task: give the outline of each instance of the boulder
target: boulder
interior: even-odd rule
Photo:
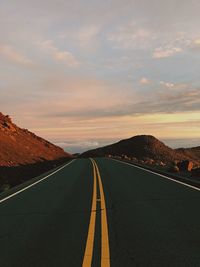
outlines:
[[[160,167],[161,166],[163,167],[167,165],[161,161],[160,163]]]
[[[156,161],[150,158],[144,158],[144,163],[150,165],[154,164],[155,162]]]
[[[137,162],[138,161],[136,157],[131,157],[131,160],[135,162]]]
[[[154,160],[149,158],[150,159],[146,159],[145,162],[145,164],[151,165],[155,163],[155,161]]]
[[[139,165],[140,164],[144,164],[144,160],[138,160]]]
[[[191,171],[193,167],[193,162],[188,160],[184,160],[184,161],[179,162],[177,165],[180,171]]]

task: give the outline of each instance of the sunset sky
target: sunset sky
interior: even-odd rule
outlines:
[[[71,0],[0,0],[0,111],[11,116],[14,122],[59,145],[63,146],[71,152],[76,152],[140,134],[151,134],[163,140],[177,139],[200,140],[200,0],[113,0],[107,1]]]

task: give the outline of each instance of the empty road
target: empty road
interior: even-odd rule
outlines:
[[[100,158],[98,159],[77,159],[67,164],[54,172],[28,187],[26,187],[7,198],[0,198],[0,267],[104,267],[165,266],[169,267],[200,266],[200,190],[196,189],[127,164],[109,159]]]

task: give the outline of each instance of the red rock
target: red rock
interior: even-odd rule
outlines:
[[[188,160],[184,160],[184,161],[178,163],[177,166],[179,167],[180,171],[191,171],[193,167],[193,162],[192,162]]]
[[[0,166],[16,166],[19,164],[31,164],[43,161],[47,161],[56,160],[60,158],[71,157],[71,155],[65,152],[62,148],[58,147],[28,131],[27,129],[22,129],[20,128],[12,122],[9,116],[4,116],[0,111]]]
[[[160,163],[160,167],[161,166],[163,167],[167,165],[161,161]]]

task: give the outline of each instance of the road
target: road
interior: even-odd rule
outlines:
[[[195,189],[130,165],[109,159],[101,158],[97,159],[77,159],[58,170],[54,173],[28,188],[0,201],[0,267],[7,267],[96,267],[100,267],[168,266],[172,267],[195,266],[200,266],[200,191]]]

